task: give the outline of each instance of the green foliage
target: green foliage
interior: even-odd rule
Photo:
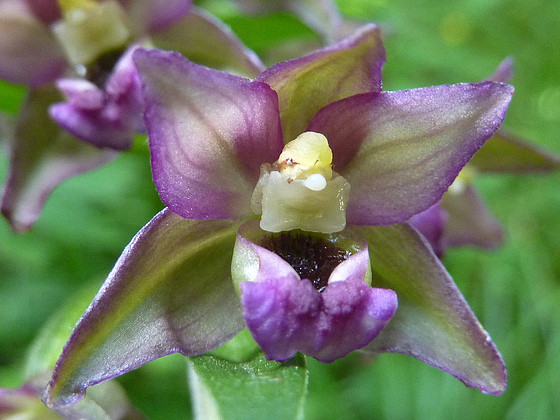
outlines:
[[[189,380],[193,397],[194,410],[198,419],[218,420],[271,419],[302,419],[304,398],[307,387],[307,372],[304,356],[299,355],[283,363],[267,361],[262,352],[249,361],[240,363],[231,362],[209,355],[200,356],[189,359]]]

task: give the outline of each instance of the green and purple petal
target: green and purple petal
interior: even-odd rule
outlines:
[[[5,0],[0,3],[0,78],[12,83],[23,84],[30,86],[37,86],[52,82],[66,70],[68,65],[63,51],[47,25],[37,17],[24,1]],[[42,8],[38,6],[38,11],[47,15],[52,12],[48,6],[50,2]]]
[[[67,132],[60,129],[49,117],[47,110],[52,103],[61,99],[54,86],[41,88],[31,89],[18,119],[14,122],[2,121],[2,135],[7,140],[10,158],[8,178],[3,189],[1,205],[2,212],[16,232],[28,231],[38,218],[52,190],[68,178],[96,168],[116,158],[116,153],[112,151],[100,150],[71,136]]]
[[[239,301],[231,281],[231,260],[237,225],[226,221],[188,221],[166,209],[153,218],[136,236],[126,248],[95,299],[79,321],[58,362],[46,394],[46,403],[53,408],[74,403],[82,398],[87,387],[122,374],[154,359],[176,352],[189,356],[201,354],[217,347],[237,334],[244,326]]]
[[[241,228],[237,240],[235,254],[247,260],[244,276],[253,277],[247,281],[241,281],[240,285],[244,319],[253,336],[270,360],[284,361],[301,352],[324,362],[331,362],[365,346],[377,336],[394,314],[397,307],[397,298],[392,290],[372,288],[363,280],[369,271],[369,261],[367,247],[354,254],[335,268],[325,289],[320,293],[309,280],[301,278],[291,266],[278,255],[246,239]]]
[[[404,353],[455,376],[466,385],[490,394],[501,394],[505,390],[507,378],[504,362],[489,336],[482,328],[455,284],[427,243],[415,230],[405,224],[374,227],[360,227],[356,230],[368,241],[374,283],[381,287],[386,287],[396,291],[399,301],[399,308],[391,321],[373,342],[363,350],[371,353],[392,352]]]
[[[381,225],[405,221],[437,202],[472,156],[501,125],[513,91],[511,86],[498,83],[486,82],[478,84],[449,85],[391,92],[373,93],[358,95],[336,102],[322,109],[312,121],[308,130],[322,133],[326,136],[333,151],[333,165],[335,170],[347,179],[352,188],[347,214],[349,223],[363,225]]]
[[[285,142],[291,141],[304,131],[315,114],[323,107],[335,101],[361,93],[381,91],[381,70],[385,60],[385,50],[382,42],[380,30],[376,25],[371,24],[362,27],[351,35],[333,45],[314,52],[307,56],[278,64],[265,71],[257,79],[270,85],[278,94],[283,133]]]
[[[481,199],[473,187],[469,185],[465,185],[450,190],[443,196],[441,204],[448,215],[448,217],[443,234],[442,240],[444,247],[453,247],[471,245],[477,246],[488,249],[497,247],[501,245],[503,241],[503,232],[500,223],[491,215]]]
[[[174,212],[186,218],[201,219],[219,218],[234,219],[252,214],[250,207],[251,196],[258,179],[262,163],[275,161],[283,148],[276,93],[267,85],[194,64],[178,54],[152,50],[138,50],[134,56],[143,85],[145,107],[145,119],[150,141],[154,182],[163,201]]]
[[[180,53],[194,62],[214,68],[225,70],[233,73],[250,77],[257,77],[265,68],[261,61],[255,53],[247,48],[236,36],[228,26],[202,9],[193,7],[185,18],[163,31],[157,33],[151,38],[154,45],[158,48],[175,51]]]

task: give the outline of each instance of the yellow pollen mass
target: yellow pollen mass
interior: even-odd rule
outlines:
[[[332,151],[325,136],[319,133],[313,132],[304,132],[295,139],[285,145],[283,150],[276,164],[280,171],[290,182],[296,179],[306,179],[310,176],[316,174],[322,175],[329,182],[332,178]]]

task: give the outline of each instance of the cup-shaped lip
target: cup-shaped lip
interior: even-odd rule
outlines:
[[[365,281],[367,285],[371,285],[371,272],[367,242],[354,233],[350,227],[341,232],[326,234],[312,232],[294,231],[275,233],[268,232],[261,229],[257,220],[252,220],[241,225],[238,231],[232,262],[232,276],[237,289],[242,281],[257,282],[263,282],[270,278],[293,277],[301,280],[300,274],[291,266],[289,262],[277,253],[267,248],[267,243],[272,237],[277,239],[284,235],[289,235],[291,242],[300,235],[305,238],[305,243],[300,244],[303,247],[307,246],[307,242],[319,241],[328,245],[329,249],[324,252],[335,250],[344,255],[339,264],[334,266],[328,277],[328,284],[355,278]],[[331,256],[325,256],[325,261]]]
[[[321,234],[309,233],[309,237],[299,236],[299,232],[273,234],[263,231],[259,232],[258,221],[251,221],[242,225],[238,232],[232,264],[232,277],[239,291],[243,308],[243,317],[252,335],[270,360],[285,361],[299,351],[324,362],[331,362],[367,345],[376,337],[394,315],[397,307],[396,293],[392,290],[369,287],[371,276],[367,244],[350,231],[334,234]],[[320,250],[326,238],[351,253],[330,272],[322,273],[318,282],[297,271],[310,273],[297,264],[292,267],[288,261],[291,257],[284,259],[278,254],[285,254],[282,249],[276,248],[274,252],[255,242],[266,243],[271,235],[290,235],[280,239],[280,245],[293,245],[295,253],[303,245],[312,247],[310,255]],[[309,266],[319,268],[325,259],[319,258],[313,260]],[[308,241],[318,237],[319,247]]]

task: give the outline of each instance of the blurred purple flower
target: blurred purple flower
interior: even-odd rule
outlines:
[[[36,220],[52,189],[69,177],[95,168],[116,157],[114,152],[130,148],[135,134],[145,131],[142,116],[143,105],[136,72],[131,57],[136,44],[148,42],[157,46],[178,51],[200,62],[255,76],[264,68],[256,55],[245,47],[225,25],[206,13],[191,6],[191,0],[83,1],[66,3],[63,11],[56,0],[3,0],[0,5],[0,78],[9,82],[30,86],[28,98],[16,121],[1,121],[10,157],[10,168],[2,199],[2,212],[16,231],[28,231]],[[31,113],[35,124],[48,127],[43,133],[29,127]],[[97,147],[93,148],[86,143],[77,143],[69,133]],[[67,96],[66,102],[53,88],[54,84]],[[64,130],[58,130],[50,121],[51,117]]]

